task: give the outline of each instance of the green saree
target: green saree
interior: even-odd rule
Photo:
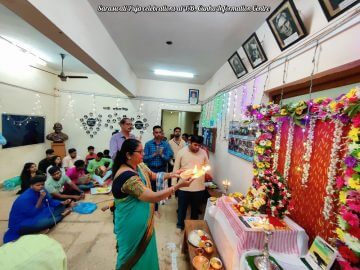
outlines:
[[[141,195],[145,187],[151,188],[149,170],[144,163],[138,165],[138,174],[129,178],[127,172],[121,174],[114,180],[124,182],[121,191],[129,195],[120,199],[115,199],[114,226],[114,231],[116,235],[118,246],[118,253],[116,269],[125,270],[157,270],[159,269],[156,243],[153,218],[154,214],[154,204],[146,202],[140,201],[137,197]]]

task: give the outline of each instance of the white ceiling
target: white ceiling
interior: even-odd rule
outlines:
[[[1,4],[0,5],[0,35],[14,42],[25,49],[39,56],[47,61],[47,65],[52,69],[56,71],[61,71],[61,62],[60,53],[64,53],[67,55],[64,62],[64,69],[65,73],[93,73],[90,69],[63,49],[49,39],[14,13]]]
[[[153,74],[153,70],[158,68],[196,73],[193,79],[176,79],[172,81],[179,81],[204,84],[210,78],[260,25],[265,22],[266,17],[280,4],[281,0],[218,0],[214,1],[186,0],[140,0],[126,1],[110,0],[104,1],[88,0],[112,38],[119,48],[137,76],[141,78],[160,80],[162,78]],[[146,6],[150,4],[159,6],[166,5],[172,6],[187,5],[218,5],[239,6],[244,5],[249,6],[256,5],[260,6],[265,5],[271,7],[271,12],[265,12],[209,13],[192,13],[181,12],[175,13],[158,13],[108,12],[97,12],[99,4],[110,6],[135,5]],[[174,41],[172,46],[164,44],[169,40]],[[163,80],[170,80],[168,76]]]

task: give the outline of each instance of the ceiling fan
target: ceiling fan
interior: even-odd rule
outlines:
[[[62,60],[61,65],[62,63],[61,73],[59,74],[54,73],[37,67],[30,65],[32,67],[36,69],[38,69],[45,72],[55,75],[61,79],[59,80],[66,82],[67,80],[67,78],[74,79],[86,79],[89,77],[85,76],[71,76],[65,75],[63,67],[63,63],[66,55],[62,53],[60,53],[61,58]]]

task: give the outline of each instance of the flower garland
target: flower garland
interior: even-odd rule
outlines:
[[[360,269],[355,266],[360,264],[360,231],[359,227],[360,219],[360,139],[360,108],[359,104],[360,98],[360,93],[359,89],[352,89],[348,94],[344,96],[339,100],[338,104],[334,104],[333,108],[338,110],[342,109],[351,120],[351,127],[348,136],[349,142],[348,153],[344,161],[344,171],[342,175],[336,179],[336,187],[340,190],[339,195],[339,200],[340,210],[337,217],[338,225],[336,231],[338,238],[338,250],[342,258],[338,260],[342,268],[342,269],[351,270]]]
[[[288,177],[291,161],[291,156],[293,143],[293,139],[295,123],[294,121],[290,121],[290,125],[288,134],[288,138],[286,146],[286,151],[284,169],[284,177],[286,183],[288,179]]]
[[[342,132],[343,124],[340,120],[336,119],[335,121],[334,119],[335,125],[332,148],[330,155],[330,164],[328,170],[327,177],[328,175],[328,180],[326,188],[326,196],[324,200],[324,204],[323,215],[326,221],[327,220],[329,219],[333,208],[332,198],[335,192],[334,187],[336,179],[337,167],[337,166],[339,162],[339,154]]]
[[[303,160],[304,161],[302,179],[302,185],[305,186],[307,185],[309,175],[310,167],[310,160],[312,152],[313,141],[314,137],[314,130],[316,122],[316,119],[311,117],[309,125],[309,129],[306,143],[305,144],[305,152]]]
[[[277,132],[275,142],[273,158],[273,171],[274,173],[277,169],[278,165],[279,154],[281,138],[282,124],[284,122],[280,121],[277,125]]]

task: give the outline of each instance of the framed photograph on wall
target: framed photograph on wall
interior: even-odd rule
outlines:
[[[319,0],[321,6],[325,14],[328,21],[332,20],[333,19],[360,2],[360,0]]]
[[[249,60],[251,65],[254,69],[263,63],[267,61],[267,58],[258,38],[254,32],[244,43],[242,46]]]
[[[304,38],[308,34],[303,23],[292,0],[285,0],[279,5],[271,15],[267,18],[267,22],[281,50],[282,51]]]
[[[197,89],[189,89],[189,92],[188,103],[194,105],[198,104],[199,98],[199,90]]]
[[[202,135],[204,139],[203,144],[210,152],[215,153],[216,139],[217,133],[217,129],[215,128],[204,128],[206,127],[202,128]]]
[[[242,61],[238,53],[236,51],[228,60],[229,63],[237,78],[239,78],[246,74],[247,72],[247,70]]]
[[[255,133],[255,129],[251,129],[249,122],[230,121],[229,126],[229,137],[228,152],[231,154],[251,162],[253,159],[254,153]]]

